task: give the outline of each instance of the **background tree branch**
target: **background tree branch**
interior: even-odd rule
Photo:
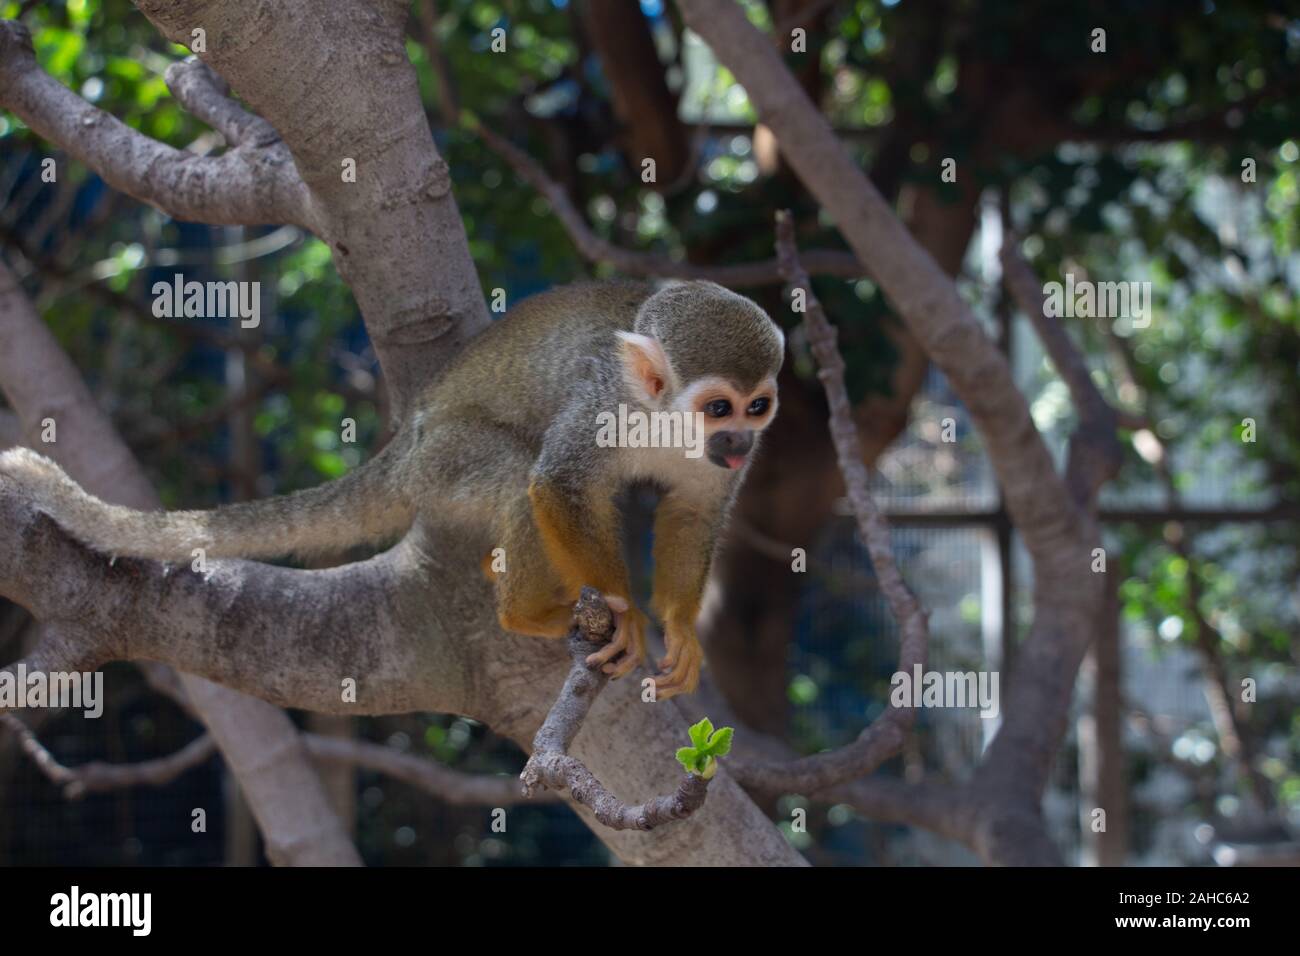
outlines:
[[[273,140],[233,141],[235,147],[216,157],[205,157],[174,149],[149,138],[85,101],[44,72],[36,62],[29,31],[17,21],[0,21],[0,105],[13,111],[39,135],[58,146],[98,173],[110,185],[179,219],[219,224],[282,222],[304,225],[309,221],[306,191],[294,170],[287,151]],[[176,75],[192,104],[205,106],[206,119],[221,117],[228,131],[234,132],[235,105],[220,105],[210,85],[200,99],[194,73],[183,68]],[[247,121],[243,128],[262,129]]]
[[[795,311],[802,311],[809,347],[818,365],[818,376],[826,392],[830,411],[830,431],[860,536],[869,553],[879,586],[900,629],[898,671],[909,675],[916,666],[924,670],[929,639],[926,613],[898,570],[894,557],[890,526],[869,492],[869,479],[844,380],[845,364],[837,345],[837,336],[812,288],[808,274],[801,265],[795,243],[793,217],[788,211],[778,214],[776,225],[777,256],[783,276],[800,301]],[[787,791],[816,792],[871,773],[900,750],[917,717],[914,707],[898,708],[890,705],[850,745],[785,764],[743,764],[731,770],[745,786],[773,792]]]
[[[573,203],[563,185],[555,181],[526,153],[482,124],[476,124],[475,133],[525,181],[546,199],[581,255],[589,261],[611,265],[618,271],[632,276],[674,278],[693,280],[704,279],[737,288],[779,283],[781,276],[776,259],[740,264],[697,264],[650,252],[621,248],[597,235]],[[807,269],[817,274],[854,278],[864,274],[864,268],[851,253],[835,250],[811,250],[803,255]]]
[[[1004,720],[979,769],[973,794],[982,811],[971,842],[987,860],[1056,863],[1060,857],[1044,833],[1039,803],[1056,750],[1066,728],[1070,689],[1091,637],[1092,618],[1100,602],[1100,585],[1087,570],[1091,536],[1030,417],[1027,402],[1014,383],[1006,360],[986,335],[948,277],[910,235],[836,139],[827,122],[792,77],[767,38],[754,28],[737,4],[682,0],[680,7],[688,25],[701,35],[745,88],[762,121],[774,131],[786,160],[821,204],[963,402],[984,439],[1008,509],[1035,563],[1035,624],[1020,653],[1003,708]]]
[[[447,804],[506,807],[526,801],[557,802],[558,796],[546,792],[524,796],[515,776],[467,773],[453,769],[433,760],[367,741],[304,733],[301,738],[313,761],[319,765],[365,769],[397,779]],[[81,799],[84,795],[140,787],[160,787],[168,785],[185,772],[202,764],[218,751],[211,734],[202,734],[175,752],[159,758],[132,763],[91,762],[78,766],[63,765],[14,714],[2,713],[0,721],[18,736],[22,749],[50,781],[61,788],[66,799]]]

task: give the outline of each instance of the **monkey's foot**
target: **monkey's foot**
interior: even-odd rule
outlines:
[[[693,632],[679,630],[669,626],[666,633],[667,654],[658,662],[662,672],[655,677],[655,700],[665,700],[682,693],[693,693],[697,686],[703,661],[702,647]]]
[[[616,629],[612,640],[603,648],[587,657],[586,662],[589,666],[598,667],[613,680],[625,675],[644,660],[644,635],[648,619],[625,598],[614,594],[603,594],[604,599],[615,615]]]

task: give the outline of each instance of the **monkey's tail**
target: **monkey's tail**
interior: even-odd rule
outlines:
[[[198,548],[206,558],[267,558],[293,555],[308,556],[337,551],[356,544],[379,542],[408,530],[415,512],[402,493],[394,474],[406,436],[400,432],[380,454],[352,472],[323,485],[281,497],[228,505],[210,511],[146,512],[109,504],[86,492],[54,462],[22,447],[0,453],[0,479],[12,480],[25,490],[38,508],[87,545],[110,555],[170,561],[192,561]]]

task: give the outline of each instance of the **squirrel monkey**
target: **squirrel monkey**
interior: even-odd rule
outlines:
[[[420,398],[389,444],[370,462],[331,483],[287,496],[226,506],[212,511],[140,512],[106,503],[82,491],[57,465],[32,451],[17,448],[0,455],[0,474],[27,489],[35,504],[80,540],[106,554],[188,562],[198,547],[209,557],[263,558],[318,553],[395,538],[419,519],[469,527],[504,552],[505,570],[494,577],[500,625],[519,634],[562,637],[582,585],[599,588],[619,618],[615,637],[587,661],[615,678],[631,671],[643,658],[646,616],[632,604],[615,495],[631,482],[649,481],[662,491],[654,523],[652,608],[663,624],[667,651],[655,680],[657,700],[695,689],[703,659],[694,627],[716,542],[759,438],[777,411],[776,377],[784,358],[784,334],[761,308],[744,297],[709,282],[608,282],[568,285],[525,300],[469,344]],[[675,411],[694,447],[622,447],[646,442],[600,440],[602,427],[619,414],[660,422]]]

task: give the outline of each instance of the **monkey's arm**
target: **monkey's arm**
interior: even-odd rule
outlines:
[[[585,584],[601,591],[617,614],[618,624],[613,641],[587,659],[589,664],[602,665],[606,673],[619,677],[629,672],[644,657],[644,634],[648,620],[632,603],[628,572],[621,553],[620,517],[613,501],[612,488],[600,486],[584,490],[553,479],[536,478],[529,488],[532,515],[548,561],[563,584],[570,604]]]
[[[602,495],[589,495],[551,480],[537,479],[528,487],[532,513],[548,558],[569,592],[576,593],[584,584],[627,598],[630,592],[628,573],[621,555],[619,516],[611,498],[606,501]]]
[[[596,440],[595,409],[610,404],[601,390],[602,383],[594,382],[578,392],[545,432],[537,458],[530,471],[528,490],[532,514],[546,556],[566,588],[570,602],[576,600],[583,585],[626,598],[630,597],[628,573],[622,557],[619,516],[613,500],[618,484],[616,473],[618,449],[599,447]]]
[[[656,698],[661,699],[695,691],[704,657],[695,627],[717,537],[721,528],[724,506],[691,501],[678,495],[668,494],[658,503],[654,527],[653,561],[654,569],[652,608],[663,624],[667,654],[659,663],[662,673],[656,680]]]
[[[597,447],[592,408],[602,406],[597,397],[585,392],[555,421],[545,437],[540,454],[530,474],[528,495],[533,523],[544,557],[562,586],[566,602],[571,605],[583,586],[595,587],[604,594],[618,614],[619,622],[613,642],[587,660],[592,664],[603,665],[605,671],[619,677],[628,672],[643,658],[646,617],[633,605],[628,572],[622,555],[620,515],[613,501],[618,482],[614,472],[617,450]],[[546,614],[541,606],[534,611],[538,616]]]

